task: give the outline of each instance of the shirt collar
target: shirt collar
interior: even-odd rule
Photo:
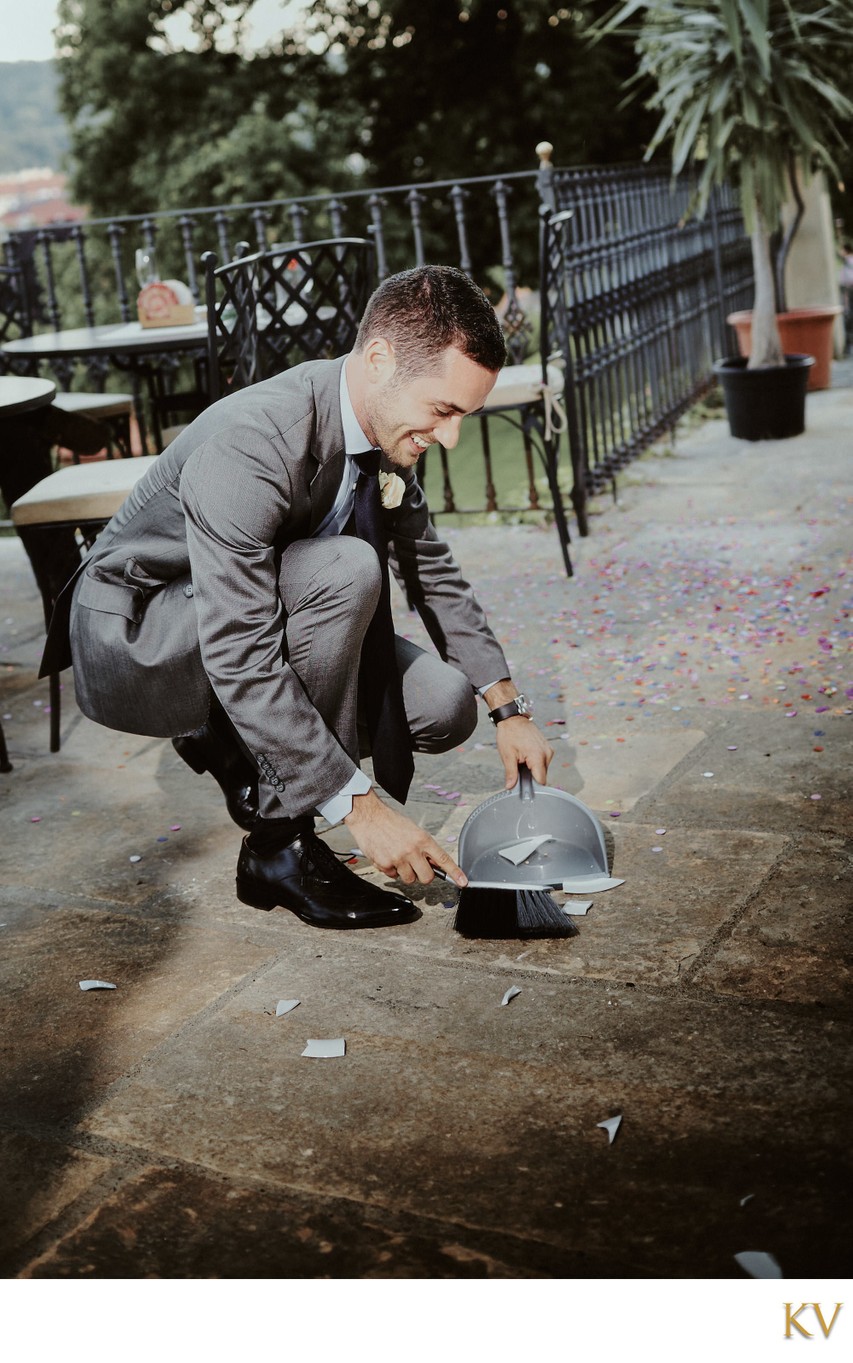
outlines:
[[[340,403],[346,455],[350,456],[371,448],[371,444],[361,428],[355,414],[350,396],[346,375],[346,360],[341,368],[340,387]]]

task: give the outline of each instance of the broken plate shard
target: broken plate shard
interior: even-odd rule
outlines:
[[[567,901],[562,907],[564,913],[571,916],[584,916],[592,906],[593,901],[589,900],[583,901]]]
[[[624,880],[600,875],[589,875],[585,876],[579,876],[562,882],[562,888],[564,892],[582,894],[604,891],[624,884]]]
[[[85,980],[79,981],[79,985],[80,989],[85,991],[94,990],[113,990],[117,988],[116,984],[94,979]]]
[[[608,1134],[608,1144],[612,1144],[622,1120],[622,1115],[618,1115],[595,1124],[597,1127],[606,1130]]]
[[[511,986],[504,995],[501,1001],[501,1006],[507,1006],[512,999],[518,996],[521,992],[520,988],[515,986]]]
[[[296,999],[290,999],[286,1000],[282,999],[277,1002],[275,1015],[278,1017],[287,1014],[298,1006],[301,1000]]]
[[[499,855],[517,866],[527,860],[543,843],[554,840],[551,835],[538,835],[512,844],[499,850]]]
[[[337,1039],[308,1039],[301,1055],[316,1058],[322,1058],[343,1057],[346,1052],[346,1043],[344,1038]]]
[[[746,1251],[735,1254],[735,1260],[749,1276],[759,1279],[781,1279],[783,1275],[780,1265],[771,1254],[759,1251]]]

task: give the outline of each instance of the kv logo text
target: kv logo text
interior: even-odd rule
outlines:
[[[807,1338],[815,1337],[815,1325],[818,1326],[824,1337],[828,1339],[841,1309],[842,1303],[836,1303],[831,1317],[827,1323],[821,1304],[814,1302],[804,1302],[795,1308],[795,1303],[785,1303],[785,1338],[790,1339],[796,1337],[791,1330],[798,1332],[800,1336]],[[799,1317],[808,1309],[810,1313],[802,1323]]]

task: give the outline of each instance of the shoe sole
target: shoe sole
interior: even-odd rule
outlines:
[[[237,900],[246,905],[267,912],[280,907],[292,912],[304,922],[310,926],[335,930],[353,930],[359,928],[393,926],[413,921],[421,915],[416,911],[410,916],[400,910],[399,915],[389,916],[380,922],[364,923],[357,920],[341,921],[325,924],[316,922],[313,918],[306,916],[297,908],[282,902],[282,898],[276,891],[254,883],[249,886],[238,878],[235,883]]]

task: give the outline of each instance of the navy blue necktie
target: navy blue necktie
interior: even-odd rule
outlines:
[[[363,701],[370,740],[374,770],[377,782],[398,801],[405,802],[414,772],[411,736],[406,718],[396,657],[388,567],[388,546],[383,524],[380,487],[378,478],[381,450],[370,450],[352,457],[359,471],[355,492],[354,519],[356,534],[373,547],[379,559],[382,577],[379,601],[363,642],[359,678],[359,694]]]

